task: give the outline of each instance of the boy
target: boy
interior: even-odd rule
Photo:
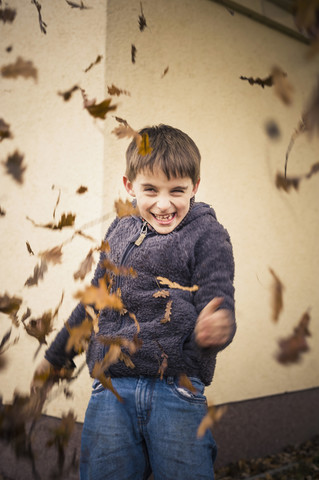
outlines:
[[[121,347],[124,357],[109,366],[106,373],[112,380],[112,384],[122,401],[95,379],[83,427],[80,471],[82,480],[146,480],[152,471],[155,480],[183,480],[214,479],[213,464],[216,454],[216,446],[210,429],[201,440],[196,438],[197,429],[208,408],[203,388],[211,383],[215,367],[216,354],[230,343],[235,332],[233,276],[234,268],[232,249],[228,233],[217,221],[214,210],[204,203],[195,203],[194,196],[200,183],[200,152],[189,136],[177,129],[164,125],[142,129],[140,135],[147,133],[152,150],[148,155],[141,156],[133,139],[126,152],[126,171],[123,180],[127,192],[134,198],[140,214],[114,219],[105,237],[111,250],[102,254],[92,282],[96,287],[106,273],[105,261],[106,257],[118,266],[132,267],[137,275],[113,275],[112,289],[114,293],[120,291],[125,310],[121,312],[105,308],[99,312],[99,332],[92,334],[87,353],[87,362],[91,375],[95,365],[103,359],[109,348],[103,339],[126,339],[139,342],[136,352]],[[69,331],[64,326],[46,353],[46,358],[39,368],[38,372],[50,364],[61,369],[76,354],[65,352]],[[81,302],[71,314],[68,323],[70,328],[81,323],[87,314]],[[180,384],[181,375],[187,375],[195,388],[190,390]]]

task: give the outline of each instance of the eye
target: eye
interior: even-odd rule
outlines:
[[[173,192],[171,193],[176,194],[183,194],[184,192],[184,190],[182,189],[177,188],[171,191]]]

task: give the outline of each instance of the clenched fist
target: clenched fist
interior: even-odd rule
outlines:
[[[230,340],[234,330],[234,317],[231,311],[227,309],[218,309],[223,302],[223,297],[216,297],[208,303],[199,314],[195,329],[195,336],[197,344],[201,347],[213,347],[225,345]]]

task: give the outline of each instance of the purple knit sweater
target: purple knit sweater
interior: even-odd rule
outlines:
[[[137,273],[137,277],[127,276],[119,276],[114,279],[114,289],[120,287],[122,300],[127,311],[125,315],[113,310],[105,309],[100,312],[99,323],[99,333],[92,335],[87,353],[87,363],[91,373],[96,361],[101,361],[106,353],[106,348],[99,339],[100,336],[115,337],[123,337],[132,340],[137,331],[136,326],[129,313],[135,314],[140,326],[140,332],[138,336],[142,341],[140,349],[130,357],[135,366],[131,368],[122,361],[112,364],[107,373],[112,377],[135,376],[158,376],[159,369],[164,353],[168,365],[163,375],[176,376],[183,374],[198,377],[207,385],[211,383],[214,372],[217,353],[229,344],[235,333],[235,324],[232,337],[228,343],[217,348],[200,348],[195,342],[194,329],[197,318],[200,312],[210,300],[217,296],[225,298],[221,308],[226,308],[234,312],[234,263],[231,243],[228,233],[216,219],[215,212],[209,205],[202,203],[195,203],[184,219],[170,234],[160,234],[149,228],[143,242],[138,246],[134,243],[139,236],[142,228],[142,220],[138,217],[132,216],[114,220],[105,237],[111,247],[109,253],[102,253],[92,282],[95,286],[105,273],[102,263],[106,256],[117,265],[131,266]],[[69,334],[65,326],[59,333],[46,353],[46,358],[57,367],[61,367],[74,357],[74,352],[66,353],[65,348]],[[161,286],[157,279],[158,275],[184,286],[198,285],[198,290],[194,292]],[[68,321],[70,327],[80,324],[85,317],[84,306],[80,303],[73,311]],[[162,323],[168,301],[171,301],[170,321]],[[162,289],[169,290],[169,297],[154,297],[155,293]]]

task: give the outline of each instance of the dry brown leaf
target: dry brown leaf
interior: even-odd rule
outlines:
[[[89,189],[85,186],[83,186],[81,185],[76,191],[77,194],[83,194],[87,192],[88,190]]]
[[[114,95],[118,96],[122,94],[129,96],[130,96],[130,92],[129,92],[126,90],[121,89],[117,87],[113,84],[112,85],[107,87],[109,96],[110,95]]]
[[[96,314],[94,309],[89,305],[86,305],[85,308],[86,313],[88,314],[92,321],[93,329],[94,333],[98,333],[99,331],[99,314]]]
[[[69,336],[66,347],[66,352],[70,352],[72,349],[78,354],[82,353],[82,352],[87,350],[88,344],[92,333],[93,325],[91,321],[87,317],[80,325],[72,327],[69,326],[68,322],[64,323],[69,333]]]
[[[54,264],[54,265],[63,263],[62,262],[62,249],[63,245],[59,245],[61,246],[56,246],[50,249],[40,252],[39,252],[38,256],[45,262]]]
[[[19,323],[17,317],[17,313],[19,309],[22,302],[22,299],[18,297],[12,296],[11,298],[6,292],[5,294],[0,296],[0,312],[1,312],[8,315],[11,319],[15,326],[18,326]]]
[[[185,388],[194,393],[198,392],[197,391],[196,389],[189,378],[186,374],[181,374],[179,377],[178,382],[180,387]]]
[[[134,65],[136,61],[136,56],[137,50],[135,45],[133,43],[131,46],[131,60]]]
[[[83,280],[85,277],[91,270],[94,263],[94,255],[95,249],[90,249],[90,250],[86,257],[82,262],[80,265],[79,269],[73,275],[73,276],[75,280],[79,279]]]
[[[309,350],[309,346],[306,337],[311,335],[309,330],[310,316],[309,312],[307,310],[302,316],[298,324],[294,329],[293,334],[284,339],[280,339],[278,343],[279,347],[279,351],[277,355],[277,361],[285,365],[293,363],[298,363],[301,358],[301,354]]]
[[[39,280],[42,280],[44,276],[48,269],[48,266],[46,261],[42,259],[41,262],[34,267],[33,275],[30,276],[26,281],[24,285],[29,287],[33,286],[38,285]]]
[[[120,276],[130,276],[134,278],[138,276],[135,270],[131,267],[127,267],[123,265],[119,266],[120,267],[117,266],[112,262],[108,259],[104,259],[103,261],[103,265],[107,271],[112,271],[115,275]]]
[[[30,255],[34,255],[34,253],[31,247],[29,242],[27,241],[26,240],[26,244],[28,252]]]
[[[161,74],[161,78],[165,78],[164,77],[168,72],[169,70],[169,66],[167,66],[164,71],[162,75]]]
[[[269,267],[269,270],[273,278],[272,291],[272,321],[277,322],[280,314],[283,309],[283,295],[284,285],[271,267]]]
[[[11,175],[15,181],[21,184],[23,183],[23,179],[24,173],[27,167],[23,164],[24,156],[25,155],[20,154],[18,150],[17,149],[14,153],[8,156],[6,161],[2,161],[3,164],[6,168],[6,173]]]
[[[149,138],[148,134],[145,131],[142,135],[142,138],[138,149],[138,153],[143,156],[147,155],[151,153],[153,149],[150,145]]]
[[[129,317],[132,318],[136,326],[137,332],[138,334],[140,331],[140,326],[135,314],[130,312],[129,313]]]
[[[12,138],[12,134],[10,131],[10,125],[8,124],[1,118],[0,121],[0,142],[5,139],[9,139]]]
[[[200,288],[196,285],[194,285],[190,287],[184,286],[181,285],[176,282],[173,282],[168,279],[164,277],[158,276],[157,279],[161,285],[167,285],[169,288],[178,289],[185,291],[194,292],[198,290]]]
[[[126,124],[127,125],[121,125],[115,128],[111,133],[114,133],[119,139],[128,137],[129,138],[133,137],[135,140],[137,147],[139,148],[141,144],[142,138],[142,137],[137,131],[133,129],[130,125]]]
[[[278,189],[282,189],[287,192],[288,192],[292,189],[297,190],[299,189],[299,185],[302,178],[300,177],[286,177],[280,173],[278,172],[276,176],[275,183],[275,184]]]
[[[139,215],[139,211],[138,208],[133,205],[131,201],[127,199],[125,202],[121,199],[120,199],[116,201],[115,200],[114,205],[116,213],[119,218],[132,215],[137,216]]]
[[[170,322],[171,309],[172,305],[172,300],[169,300],[166,305],[164,317],[161,321],[160,323],[164,324]]]
[[[141,13],[138,18],[139,28],[141,32],[147,27],[146,19],[144,15],[142,6],[142,2],[140,2]]]
[[[7,8],[7,7],[3,9],[0,9],[0,20],[4,23],[8,22],[11,23],[14,21],[16,15],[16,11],[15,9]],[[1,6],[1,1],[0,4]]]
[[[275,65],[272,70],[271,74],[273,81],[274,88],[275,94],[287,105],[291,105],[293,98],[293,93],[294,89],[292,85],[287,78],[287,73],[283,72],[281,68]]]
[[[34,66],[32,61],[27,61],[23,59],[23,58],[19,56],[16,61],[16,62],[11,64],[5,65],[1,67],[1,75],[5,78],[16,78],[20,76],[27,78],[31,77],[37,82],[37,70]]]
[[[159,290],[152,295],[155,298],[165,298],[169,297],[170,294],[168,290],[162,289],[160,290]]]
[[[161,355],[162,360],[159,367],[158,374],[160,375],[160,379],[163,380],[164,374],[168,366],[168,355],[163,352]]]
[[[58,91],[58,95],[62,96],[64,100],[65,101],[69,101],[72,96],[72,94],[76,91],[80,89],[81,88],[77,85],[75,85],[68,90],[64,92]]]
[[[58,447],[58,448],[62,448],[66,447],[74,430],[76,417],[71,409],[67,415],[63,414],[60,422],[59,426],[51,430],[51,438],[48,439],[47,444],[49,447],[54,445]]]
[[[53,331],[53,321],[57,315],[63,301],[64,296],[62,293],[61,299],[53,314],[51,310],[43,313],[42,316],[36,319],[31,319],[26,325],[25,321],[22,322],[26,331],[29,335],[34,337],[38,340],[40,345],[47,344],[46,337],[48,335]]]
[[[226,406],[217,407],[213,406],[209,406],[208,409],[208,413],[205,415],[200,424],[197,431],[197,438],[202,438],[205,434],[207,430],[212,428],[215,423],[219,421],[224,414],[226,412],[227,408]]]
[[[100,55],[98,55],[95,61],[90,64],[84,71],[86,74],[92,67],[93,69],[93,66],[97,65],[101,61],[103,57]]]
[[[105,308],[108,308],[120,311],[123,307],[123,304],[118,294],[110,294],[107,288],[106,283],[104,278],[100,278],[98,282],[100,286],[96,287],[92,285],[88,286],[85,290],[77,292],[74,296],[81,301],[84,305],[89,304],[94,304],[97,310],[101,310]]]

